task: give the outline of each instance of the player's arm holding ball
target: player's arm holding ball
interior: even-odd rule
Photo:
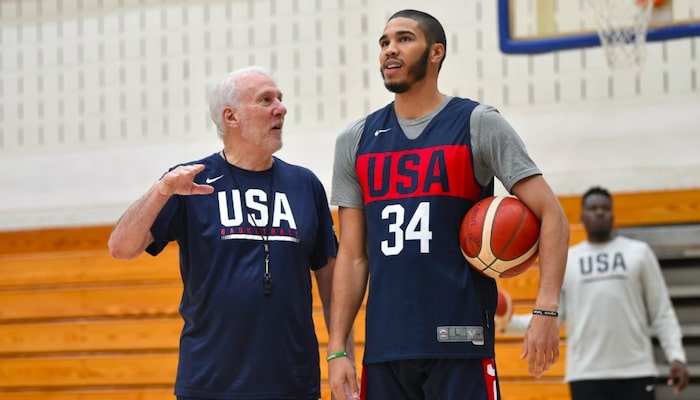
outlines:
[[[566,264],[569,240],[569,225],[565,214],[557,198],[545,180],[541,175],[535,175],[521,180],[513,186],[511,192],[530,208],[540,221],[539,266],[540,270],[539,285],[535,302],[535,310],[542,310],[546,313],[532,315],[530,325],[524,334],[523,352],[520,358],[528,358],[528,372],[538,378],[559,359],[559,329],[557,316],[559,304],[559,300]]]

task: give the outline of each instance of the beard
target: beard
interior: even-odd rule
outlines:
[[[380,68],[380,72],[386,88],[390,91],[398,94],[406,92],[410,88],[413,83],[420,81],[427,75],[427,67],[430,50],[430,46],[426,46],[426,49],[420,59],[408,67],[408,76],[406,80],[397,82],[387,82],[384,75],[382,66]]]
[[[612,228],[612,222],[607,222],[605,223],[592,223],[584,224],[587,234],[589,238],[598,241],[604,241],[608,240],[611,236]]]
[[[268,128],[260,128],[260,124],[254,125],[246,118],[245,120],[241,122],[242,126],[242,131],[241,138],[261,149],[273,154],[282,148],[282,137],[280,131],[280,136],[270,132]]]

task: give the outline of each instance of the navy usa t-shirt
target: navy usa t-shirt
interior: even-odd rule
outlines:
[[[175,389],[176,395],[222,399],[315,399],[320,397],[320,378],[318,344],[312,317],[312,287],[310,271],[324,266],[330,257],[336,257],[337,244],[326,195],[322,184],[310,170],[275,159],[272,169],[258,172],[244,170],[231,166],[217,153],[196,162],[207,167],[195,177],[195,183],[212,185],[215,191],[210,195],[172,196],[150,229],[155,239],[146,251],[155,256],[172,240],[179,244],[181,273],[184,286],[180,307],[184,323],[180,341],[180,355]],[[269,243],[272,292],[268,296],[263,293],[263,278],[265,266],[264,242]]]

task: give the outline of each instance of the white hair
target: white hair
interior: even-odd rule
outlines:
[[[234,107],[238,107],[240,100],[240,92],[238,84],[241,77],[252,73],[257,73],[265,75],[272,79],[270,72],[262,66],[253,65],[230,72],[217,82],[211,85],[209,92],[209,102],[211,118],[217,128],[219,138],[223,138],[225,131],[225,125],[222,116],[222,109],[227,106]]]

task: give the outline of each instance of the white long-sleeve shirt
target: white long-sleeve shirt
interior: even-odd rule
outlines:
[[[653,332],[657,335],[668,362],[676,360],[686,363],[686,358],[682,343],[682,333],[658,262],[651,248],[644,242],[619,236],[605,243],[592,243],[585,241],[572,247],[569,252],[560,305],[560,322],[566,322],[567,349],[566,360],[566,381],[597,379],[631,378],[657,375],[651,338]],[[507,331],[513,331],[526,328],[529,316],[514,316]]]

